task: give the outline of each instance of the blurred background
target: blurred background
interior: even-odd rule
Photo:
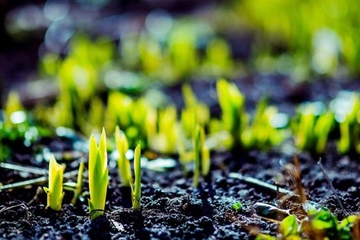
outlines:
[[[344,82],[357,80],[360,71],[359,60],[360,43],[358,10],[360,4],[347,0],[341,2],[334,0],[305,1],[257,0],[245,1],[225,0],[221,1],[211,0],[181,0],[177,1],[155,0],[122,1],[110,0],[37,0],[33,1],[15,0],[0,0],[0,13],[1,19],[0,34],[1,38],[0,51],[0,85],[2,106],[10,89],[17,89],[25,105],[30,107],[40,102],[48,103],[54,100],[64,88],[70,88],[69,84],[81,90],[83,97],[90,97],[94,90],[121,89],[127,92],[140,92],[152,85],[171,86],[184,82],[204,80],[215,80],[220,77],[236,80],[255,75],[276,74],[286,77],[287,81],[298,83],[311,81],[321,78],[331,82]]]
[[[119,61],[122,69],[131,70],[140,70],[149,75],[164,81],[173,82],[189,78],[195,73],[199,76],[230,75],[235,76],[249,72],[278,72],[290,75],[294,80],[303,81],[315,74],[336,77],[358,76],[360,68],[358,63],[359,55],[359,31],[358,4],[347,0],[340,2],[334,0],[306,1],[292,1],[288,3],[280,0],[226,1],[209,0],[205,1],[182,0],[178,1],[150,0],[137,1],[93,0],[49,0],[21,1],[0,0],[1,29],[0,61],[2,89],[9,88],[14,84],[38,77],[45,72],[41,64],[69,54],[69,46],[79,34],[92,40],[98,37],[106,36],[106,41],[111,41],[114,48],[114,60]],[[182,54],[191,62],[171,69],[169,61],[179,61],[176,50],[183,48]]]
[[[165,140],[174,144],[161,152],[175,152],[177,119],[181,119],[183,125],[194,125],[192,116],[202,116],[199,120],[210,132],[221,133],[224,127],[218,120],[221,112],[216,84],[223,78],[234,82],[246,98],[246,107],[252,115],[259,103],[265,109],[267,102],[259,100],[267,96],[270,104],[278,106],[281,111],[293,117],[297,105],[305,101],[323,101],[321,109],[325,109],[325,103],[335,98],[340,90],[359,90],[360,20],[358,13],[360,2],[328,0],[309,1],[299,0],[287,1],[275,0],[138,0],[32,0],[0,0],[0,108],[0,130],[5,133],[0,139],[16,139],[15,132],[21,137],[36,139],[47,126],[53,129],[67,127],[88,136],[94,132],[99,134],[104,125],[109,133],[113,133],[117,124],[125,131],[133,145],[140,140],[150,144],[158,142],[150,137],[156,136],[161,147]],[[290,124],[287,119],[282,125],[272,128],[282,128]],[[193,132],[189,126],[188,137]],[[34,130],[33,125],[42,127]],[[157,128],[159,133],[151,132]],[[165,133],[161,133],[161,125]]]

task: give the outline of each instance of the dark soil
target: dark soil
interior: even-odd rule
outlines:
[[[74,206],[69,204],[73,194],[66,190],[62,211],[56,212],[46,208],[46,195],[41,188],[47,183],[34,184],[24,188],[0,191],[0,236],[5,239],[252,239],[260,232],[276,235],[277,229],[276,220],[283,218],[281,211],[266,216],[255,207],[259,204],[270,204],[284,210],[288,210],[292,213],[301,211],[302,205],[290,194],[281,194],[270,188],[257,184],[241,176],[251,177],[265,183],[278,184],[283,188],[298,193],[299,182],[294,176],[297,168],[293,166],[295,153],[286,153],[279,147],[267,152],[255,150],[247,152],[212,152],[211,173],[202,180],[198,188],[192,188],[192,171],[185,177],[180,165],[165,172],[157,172],[144,167],[142,171],[142,211],[132,211],[130,189],[120,185],[115,160],[110,158],[109,162],[110,174],[110,182],[107,195],[106,209],[104,215],[91,222],[89,218],[87,203],[88,194],[86,191]],[[341,156],[336,152],[335,141],[330,141],[325,155],[321,156],[323,166],[331,182],[327,181],[317,162],[319,157],[304,153],[299,154],[299,158],[303,188],[310,203],[328,208],[340,219],[360,211],[360,168],[358,156]],[[260,95],[267,94],[271,102],[282,108],[283,112],[294,113],[294,106],[299,102],[309,100],[328,100],[332,97],[328,90],[329,86],[320,81],[311,85],[289,86],[284,76],[259,76],[257,80],[262,86],[268,84],[269,89],[254,86],[254,77],[237,82],[248,98],[249,110]],[[86,150],[74,149],[74,142],[87,144],[79,137],[72,136],[42,140],[26,151],[14,154],[8,162],[21,165],[47,169],[47,162],[36,156],[32,150],[48,148],[50,152],[73,154],[75,159],[66,161],[66,173],[77,169],[80,155],[87,159]],[[17,171],[0,168],[0,182],[4,185],[41,177],[31,173],[25,174]],[[211,82],[196,83],[193,87],[198,96],[210,105],[215,116],[220,113],[215,100],[211,98]],[[176,100],[181,90],[177,87],[165,90],[181,106],[181,101]],[[232,205],[237,202],[241,202],[242,206],[237,212]],[[84,190],[87,190],[87,177],[85,173]],[[348,87],[338,84],[338,91]],[[319,88],[323,89],[323,95],[316,94]],[[284,144],[293,145],[290,140]],[[332,182],[335,192],[330,188]]]
[[[257,150],[232,152],[212,152],[210,175],[201,180],[199,188],[192,188],[192,169],[185,177],[179,164],[173,169],[163,172],[157,172],[145,167],[142,170],[142,211],[132,211],[130,189],[121,185],[117,174],[116,161],[109,156],[110,179],[107,196],[106,209],[103,216],[90,222],[87,201],[88,195],[87,174],[84,174],[84,193],[73,207],[70,203],[73,193],[66,190],[62,211],[56,212],[46,208],[46,195],[42,189],[48,183],[44,182],[29,185],[24,188],[17,188],[0,191],[0,239],[254,239],[259,232],[275,235],[277,231],[276,221],[284,217],[280,210],[271,215],[265,215],[256,208],[258,204],[269,204],[293,213],[303,210],[297,198],[290,194],[282,194],[266,186],[257,184],[252,180],[256,179],[261,183],[278,184],[282,188],[297,193],[300,182],[293,177],[297,169],[294,165],[295,151],[284,151],[282,146],[266,152]],[[302,187],[307,197],[307,201],[327,208],[337,216],[339,220],[351,214],[360,214],[360,160],[358,155],[341,156],[336,152],[335,140],[330,140],[325,156],[315,156],[305,153],[299,154]],[[360,90],[360,84],[355,82],[344,82],[329,79],[297,84],[293,83],[287,76],[254,74],[236,82],[241,91],[247,96],[247,111],[253,112],[256,104],[262,96],[268,96],[270,104],[276,105],[280,111],[289,114],[294,114],[296,105],[305,101],[330,101],[341,89]],[[63,160],[67,173],[76,170],[82,157],[87,160],[87,151],[82,148],[77,148],[79,142],[86,145],[86,140],[76,136],[42,139],[30,147],[24,147],[17,142],[13,144],[13,154],[8,163],[40,169],[48,169],[48,164],[43,158],[44,149],[56,154],[73,156],[71,160]],[[6,44],[0,57],[0,100],[4,89],[27,79],[35,66],[38,47],[42,41],[35,37],[29,46],[10,43],[9,36],[5,36]],[[215,81],[195,81],[192,86],[198,98],[209,105],[213,116],[220,117],[220,110],[215,95]],[[0,185],[12,184],[44,176],[7,169],[0,165]],[[162,2],[166,10],[179,9],[185,11],[194,1],[154,1]],[[175,102],[178,107],[182,106],[181,90],[180,85],[164,89],[165,93]],[[148,10],[152,10],[151,1],[135,1],[131,6],[130,1],[120,1],[125,9],[134,10],[145,2]],[[331,182],[327,181],[320,167],[317,163],[320,157]],[[242,207],[237,211],[232,207],[235,202],[242,202]],[[293,142],[289,140],[283,144],[293,146]],[[0,7],[1,18],[6,9]],[[21,95],[26,104],[27,95]],[[5,29],[2,25],[0,33],[5,33]],[[76,175],[68,180],[76,181]],[[1,79],[11,79],[8,83]],[[242,57],[246,54],[239,50]],[[331,183],[336,191],[331,190]]]

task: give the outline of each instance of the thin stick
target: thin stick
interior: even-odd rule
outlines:
[[[22,166],[14,164],[8,163],[0,163],[0,167],[3,168],[7,169],[12,170],[23,172],[32,173],[32,174],[43,175],[47,174],[48,171],[44,169],[36,168],[37,167]]]
[[[321,162],[321,157],[317,163],[319,166],[322,172],[330,187],[330,188],[334,195],[336,200],[338,203],[340,207],[343,211],[346,215],[347,213],[345,209],[336,192],[335,188],[334,188],[332,183],[327,173],[326,172],[326,171]]]
[[[20,204],[13,205],[8,207],[4,207],[0,209],[0,214],[1,214],[6,211],[19,207],[22,207],[27,208],[27,207],[24,203],[20,203]]]
[[[281,193],[282,194],[286,194],[298,196],[298,195],[291,191],[280,187],[275,185],[273,185],[255,178],[251,177],[247,177],[241,174],[232,172],[232,173],[229,174],[229,177],[238,179],[254,185],[257,185],[267,189],[269,189],[275,192]]]
[[[14,183],[8,184],[1,186],[0,187],[0,192],[4,191],[5,190],[20,188],[36,184],[42,184],[48,181],[48,176],[44,176],[37,178],[23,181]],[[66,178],[70,178],[76,176],[78,172],[78,170],[75,170],[70,172],[64,173],[63,177]]]

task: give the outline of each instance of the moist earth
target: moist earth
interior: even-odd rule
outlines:
[[[5,239],[233,239],[254,239],[259,232],[277,235],[277,221],[281,220],[281,214],[265,215],[255,207],[261,204],[269,204],[285,210],[297,211],[296,200],[291,199],[291,193],[283,194],[273,189],[285,189],[295,193],[300,183],[309,203],[328,208],[340,220],[351,214],[359,214],[360,205],[359,192],[360,172],[359,157],[355,154],[339,155],[336,150],[336,141],[331,139],[324,155],[318,156],[292,151],[284,151],[285,146],[294,144],[290,139],[280,146],[267,151],[254,150],[244,151],[212,152],[211,157],[211,170],[209,175],[201,180],[198,188],[192,187],[192,166],[189,164],[189,172],[185,175],[180,164],[161,172],[146,168],[142,168],[142,184],[141,211],[136,211],[131,208],[131,189],[120,185],[115,160],[109,157],[110,178],[104,215],[90,222],[87,205],[88,191],[87,175],[84,176],[84,193],[73,207],[70,203],[73,192],[65,191],[62,211],[56,212],[46,208],[46,195],[41,188],[47,183],[33,184],[24,188],[17,188],[0,192],[0,236]],[[326,85],[324,81],[318,81],[312,84],[289,85],[285,76],[255,76],[236,82],[247,97],[247,110],[253,111],[257,97],[267,94],[271,103],[275,104],[281,111],[289,114],[294,113],[295,107],[299,102],[313,100],[330,100],[336,92],[345,89],[358,89],[357,85],[334,83]],[[71,161],[62,161],[66,166],[66,172],[76,170],[82,157],[87,158],[86,153],[74,149],[74,141],[88,144],[80,137],[73,138],[55,137],[50,139],[42,139],[30,148],[20,148],[14,143],[12,156],[8,163],[47,169],[49,163],[36,157],[34,149],[48,148],[52,152],[63,153],[73,153],[76,157]],[[212,82],[195,82],[192,87],[200,100],[206,102],[210,107],[213,116],[220,116],[219,107],[211,96]],[[38,175],[0,168],[0,181],[3,185],[42,177]],[[176,86],[162,90],[180,107],[181,86]],[[301,173],[301,183],[297,182],[293,171]],[[238,202],[242,203],[240,209],[236,210],[233,205]],[[262,183],[271,184],[274,188],[270,188]],[[258,180],[258,182],[250,181],[247,177]],[[268,84],[269,88],[258,87]],[[324,172],[318,163],[320,159]],[[321,95],[316,89],[322,89]]]

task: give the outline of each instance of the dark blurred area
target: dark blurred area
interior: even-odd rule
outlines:
[[[167,81],[172,84],[187,80],[223,77],[237,79],[244,75],[273,74],[285,75],[294,83],[312,81],[318,77],[343,82],[349,79],[356,79],[360,74],[360,36],[358,29],[360,22],[358,11],[360,3],[349,0],[340,1],[332,0],[304,1],[299,0],[289,1],[270,0],[265,2],[261,0],[244,1],[230,0],[107,0],[36,0],[32,1],[16,0],[0,0],[0,14],[1,18],[0,33],[0,100],[4,102],[4,92],[21,83],[36,80],[42,77],[56,79],[59,75],[59,71],[43,74],[39,70],[39,65],[49,60],[68,58],[70,44],[79,33],[87,36],[91,41],[104,36],[113,44],[116,55],[112,61],[117,64],[117,72],[139,75],[143,75],[154,80]],[[57,56],[45,55],[50,52]]]
[[[0,50],[0,99],[3,99],[4,90],[34,78],[38,67],[38,62],[45,50],[49,50],[66,54],[66,43],[74,31],[84,31],[88,34],[95,36],[102,35],[112,35],[111,38],[118,38],[118,32],[119,28],[127,27],[126,24],[130,24],[128,20],[134,24],[141,24],[147,13],[155,9],[162,9],[172,14],[177,15],[191,12],[200,7],[210,4],[216,4],[217,1],[211,0],[183,0],[179,1],[171,0],[136,0],[138,1],[124,0],[120,1],[114,0],[36,0],[32,1],[20,0],[0,0],[0,15],[1,19],[0,32],[1,39]]]

